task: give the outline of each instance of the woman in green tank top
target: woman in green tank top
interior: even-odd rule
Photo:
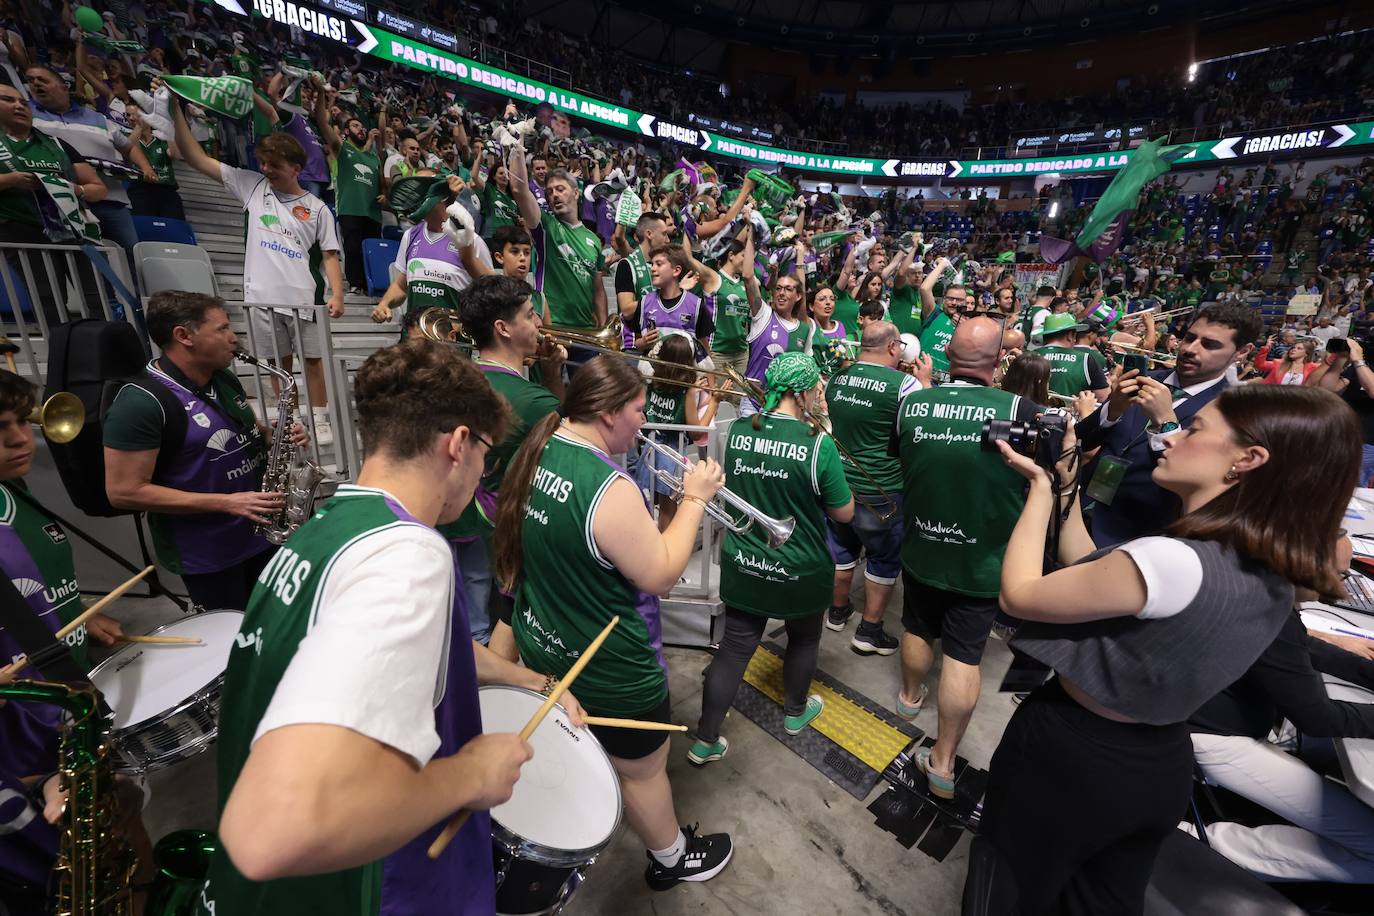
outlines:
[[[645,389],[640,373],[624,360],[602,355],[588,362],[574,376],[564,396],[563,419],[553,413],[531,430],[505,475],[497,509],[494,571],[499,582],[515,594],[514,634],[522,659],[533,670],[562,678],[614,615],[620,621],[575,684],[579,702],[594,715],[669,721],[667,671],[662,655],[657,596],[676,584],[689,560],[705,506],[724,482],[721,467],[712,460],[698,463],[684,478],[682,503],[672,523],[660,534],[639,489],[612,457],[630,450],[644,421]],[[683,880],[706,880],[723,869],[733,849],[727,835],[696,836],[693,828],[679,829],[666,768],[668,743],[665,732],[591,726],[619,774],[628,822],[649,850],[649,885],[663,889]]]
[[[783,620],[789,633],[783,666],[785,731],[795,736],[822,713],[821,697],[806,694],[815,671],[824,615],[834,586],[834,563],[827,545],[825,516],[845,524],[853,519],[854,502],[834,440],[805,421],[811,411],[826,409],[819,367],[806,353],[783,353],[773,360],[765,375],[766,394],[762,412],[730,426],[724,460],[731,491],[770,517],[794,520],[795,526],[784,544],[771,547],[755,526],[742,533],[727,532],[721,548],[721,597],[726,606],[725,637],[706,674],[697,738],[688,755],[692,763],[703,764],[724,757],[729,743],[718,732],[770,617]]]

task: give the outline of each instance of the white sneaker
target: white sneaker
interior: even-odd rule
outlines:
[[[314,428],[314,436],[318,445],[323,448],[332,445],[334,441],[334,437],[330,420],[327,410],[315,410],[312,415]]]

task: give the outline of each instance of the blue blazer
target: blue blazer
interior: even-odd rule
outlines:
[[[1180,516],[1181,504],[1177,497],[1155,484],[1151,476],[1159,457],[1150,447],[1150,435],[1144,431],[1149,418],[1133,404],[1125,412],[1119,422],[1107,427],[1101,425],[1101,409],[1080,421],[1075,429],[1085,451],[1101,446],[1098,458],[1111,455],[1129,462],[1121,483],[1110,506],[1099,503],[1093,508],[1091,516],[1091,536],[1098,547],[1112,546],[1139,537],[1158,533]],[[1178,403],[1174,411],[1182,424],[1217,397],[1230,384],[1223,379],[1211,387]],[[1165,370],[1150,373],[1150,377],[1163,382],[1173,371]],[[1085,485],[1096,468],[1095,461],[1085,472]]]

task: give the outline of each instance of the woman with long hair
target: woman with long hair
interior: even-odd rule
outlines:
[[[825,411],[824,389],[816,362],[805,354],[784,353],[772,362],[767,372],[763,412],[731,424],[724,458],[731,491],[773,519],[795,518],[795,526],[784,545],[771,548],[757,523],[739,534],[728,530],[721,547],[721,597],[726,606],[724,639],[707,670],[697,737],[688,758],[699,765],[722,758],[729,746],[719,730],[770,617],[784,620],[789,638],[783,665],[785,731],[796,736],[822,712],[821,697],[807,694],[815,670],[825,614],[833,590],[834,567],[827,543],[825,516],[845,524],[853,519],[854,502],[834,440],[811,424],[811,416]]]
[[[501,585],[515,594],[514,635],[524,664],[552,678],[561,678],[615,614],[621,619],[575,684],[578,700],[593,715],[668,722],[670,717],[666,664],[663,658],[658,596],[676,584],[690,558],[704,509],[723,484],[722,468],[713,460],[696,463],[684,476],[682,501],[672,522],[660,533],[638,487],[611,456],[629,451],[643,423],[646,395],[643,376],[625,361],[604,354],[587,362],[572,378],[563,400],[563,418],[552,414],[531,430],[505,475],[497,509],[494,570]],[[660,890],[682,881],[705,881],[724,869],[733,851],[728,834],[697,835],[694,828],[679,828],[666,769],[667,732],[591,726],[620,777],[627,821],[649,850],[647,881]]]
[[[1277,338],[1271,336],[1265,346],[1254,356],[1254,368],[1263,374],[1262,382],[1266,384],[1279,385],[1302,385],[1320,364],[1316,356],[1316,341],[1311,338],[1301,338],[1278,359],[1269,359],[1269,350]]]
[[[1049,387],[1051,366],[1048,360],[1032,352],[1026,352],[1017,357],[1007,368],[1002,377],[999,387],[1042,406],[1052,406]]]
[[[519,211],[511,190],[509,173],[505,165],[493,155],[488,163],[477,163],[472,171],[473,184],[481,199],[481,209],[484,237],[489,237],[498,227],[515,224]]]
[[[769,289],[768,308],[761,308],[752,316],[748,334],[749,356],[745,375],[762,386],[767,368],[774,358],[784,352],[812,352],[815,325],[807,319],[805,271],[798,266],[804,250],[799,242],[792,271],[774,277]],[[751,402],[745,402],[741,413],[753,413],[756,409]]]
[[[705,377],[698,372],[696,365],[696,351],[693,339],[683,333],[670,332],[655,345],[649,356],[657,360],[648,388],[645,411],[646,422],[657,424],[708,426],[713,423],[720,402],[720,391],[706,389]],[[652,469],[663,466],[652,448],[645,446],[639,452],[632,470],[641,489],[654,494],[660,530],[665,530],[676,513],[677,505],[668,486],[654,475]],[[688,452],[681,443],[696,439],[690,434],[654,430],[646,435],[681,452]]]
[[[1011,645],[1056,673],[1017,708],[992,759],[980,833],[1005,859],[1018,884],[1020,913],[1140,913],[1156,853],[1186,807],[1192,784],[1193,756],[1187,718],[1246,671],[1276,636],[1290,611],[1295,585],[1326,594],[1344,594],[1336,562],[1337,533],[1360,471],[1361,437],[1354,413],[1333,394],[1309,387],[1252,385],[1229,388],[1169,438],[1152,479],[1182,500],[1184,514],[1160,536],[1141,538],[1096,552],[1074,504],[1059,536],[1060,570],[1044,573],[1046,530],[1057,501],[1047,469],[998,442],[1005,461],[1030,481],[1026,503],[1003,558],[1000,602],[1006,612],[1024,621]],[[1058,472],[1063,480],[1072,471],[1077,451],[1070,435]],[[1065,806],[1063,794],[1049,787],[1072,787],[1073,804]],[[1317,454],[1310,446],[1317,438],[1329,445]],[[1076,501],[1078,491],[1070,486],[1062,499]]]

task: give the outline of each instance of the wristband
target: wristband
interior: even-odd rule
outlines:
[[[1367,364],[1365,360],[1351,361],[1351,366],[1358,369],[1362,367],[1366,367]]]
[[[556,687],[559,682],[558,678],[550,674],[546,674],[544,682],[539,692],[545,696],[549,696]]]
[[[681,501],[690,501],[698,503],[705,512],[708,508],[708,502],[697,496],[684,494]]]

